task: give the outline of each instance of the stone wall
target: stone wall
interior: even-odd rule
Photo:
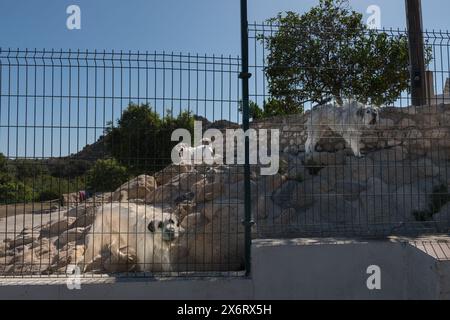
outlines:
[[[446,158],[450,158],[450,111],[450,104],[444,105],[400,108],[394,107],[383,108],[380,115],[381,119],[375,130],[365,132],[363,139],[363,151],[368,152],[380,149],[401,146],[405,147],[410,154],[425,155],[431,155]],[[303,115],[295,115],[270,118],[253,122],[251,126],[258,129],[280,129],[280,150],[295,155],[303,151],[307,136],[304,125],[311,113],[307,112]],[[345,142],[339,137],[331,133],[318,144],[317,151],[334,152],[345,149]]]

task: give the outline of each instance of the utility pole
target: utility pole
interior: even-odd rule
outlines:
[[[412,105],[417,106],[424,105],[426,101],[426,87],[425,64],[423,30],[421,6],[421,0],[405,0],[407,25],[408,32],[410,65],[411,83],[411,91]]]

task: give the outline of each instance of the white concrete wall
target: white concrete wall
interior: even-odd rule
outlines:
[[[329,242],[306,245],[304,240],[256,240],[253,245],[252,275],[250,279],[242,278],[226,278],[143,280],[106,279],[95,281],[82,280],[81,290],[68,290],[64,279],[55,279],[50,283],[48,279],[30,281],[18,279],[0,280],[0,299],[92,299],[219,299],[390,299],[429,299],[450,298],[450,264],[439,262],[416,248],[404,243],[385,241],[347,241],[335,243]],[[369,265],[378,265],[381,269],[381,290],[371,291],[366,286],[368,275],[366,271]]]

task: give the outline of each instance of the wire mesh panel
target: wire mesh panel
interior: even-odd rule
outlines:
[[[381,237],[400,234],[409,235],[449,232],[449,179],[450,133],[448,124],[450,115],[450,36],[448,32],[425,32],[426,80],[426,102],[420,106],[411,106],[408,41],[407,32],[399,30],[363,30],[356,36],[356,30],[346,29],[341,33],[325,28],[303,28],[287,18],[279,22],[255,23],[249,26],[252,81],[251,90],[253,128],[278,128],[280,132],[280,174],[269,178],[274,189],[266,190],[254,189],[259,199],[256,204],[258,237],[344,236]]]
[[[227,129],[238,129],[241,123],[239,81],[240,59],[232,56],[212,56],[157,52],[119,52],[0,49],[0,276],[66,276],[75,272],[87,276],[110,274],[131,276],[166,275],[195,275],[199,272],[217,272],[221,275],[235,274],[244,268],[244,252],[242,165],[237,163],[204,162],[202,156],[220,141],[219,134]],[[215,128],[215,135],[202,135]],[[220,154],[213,154],[214,159],[220,158]],[[196,155],[200,151],[201,155],[198,162]]]

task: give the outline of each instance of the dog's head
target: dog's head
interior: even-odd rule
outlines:
[[[154,219],[148,224],[147,228],[151,233],[156,234],[161,234],[162,240],[167,241],[172,241],[178,238],[180,230],[179,224],[176,221],[175,217],[171,215],[165,215],[160,219]]]
[[[363,125],[367,127],[371,127],[377,125],[379,120],[379,111],[377,107],[368,106],[364,106],[359,108],[357,112],[357,116],[361,118],[362,120]]]

